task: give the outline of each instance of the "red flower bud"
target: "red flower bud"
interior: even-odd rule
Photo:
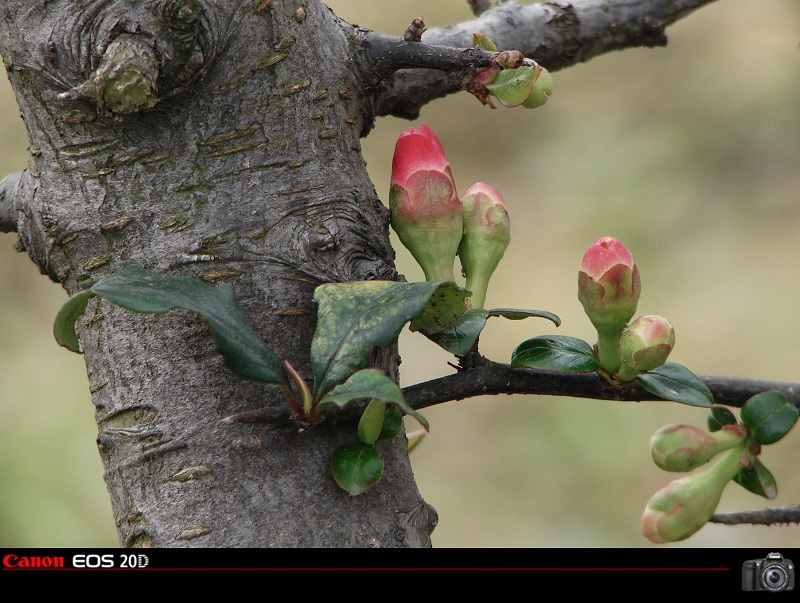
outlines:
[[[391,224],[401,240],[422,267],[427,281],[442,280],[453,280],[453,265],[462,234],[463,206],[457,194],[450,167],[440,141],[429,127],[423,124],[418,129],[410,128],[401,134],[396,144],[392,167],[390,195]]]

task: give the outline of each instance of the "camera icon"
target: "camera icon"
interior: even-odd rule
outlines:
[[[743,563],[742,572],[742,591],[769,591],[773,592],[790,591],[794,589],[794,567],[792,561],[783,557],[780,553],[769,553],[764,559],[748,560]]]

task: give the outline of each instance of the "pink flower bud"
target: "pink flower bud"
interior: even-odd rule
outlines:
[[[621,363],[617,378],[622,382],[632,380],[638,373],[649,371],[661,366],[665,363],[675,344],[675,334],[672,326],[665,318],[655,315],[646,315],[638,318],[629,326],[623,330],[618,344]]]
[[[651,455],[656,465],[662,469],[675,472],[686,472],[691,471],[704,464],[721,452],[739,445],[745,441],[747,434],[742,425],[726,425],[714,432],[710,433],[691,425],[681,424],[673,424],[662,427],[651,437],[650,444]]]
[[[510,222],[505,202],[500,193],[486,183],[478,182],[469,188],[463,195],[464,212],[463,219],[463,235],[458,251],[466,281],[466,288],[473,292],[471,299],[472,308],[476,309],[483,308],[489,281],[510,242]]]
[[[643,535],[654,543],[674,542],[686,539],[698,531],[708,520],[715,511],[725,487],[737,474],[741,470],[740,458],[746,457],[741,447],[735,447],[725,452],[713,465],[702,471],[672,482],[653,495],[647,504],[641,520],[641,530]]]
[[[462,234],[463,206],[457,194],[450,167],[440,142],[432,130],[423,123],[418,129],[410,128],[401,134],[396,144],[392,167],[390,195],[391,225],[401,240],[421,266],[428,281],[441,280],[453,280],[453,265]]]
[[[601,237],[590,246],[583,257],[579,273],[578,286],[578,297],[591,321],[598,332],[598,355],[600,364],[603,370],[610,374],[616,373],[620,365],[619,353],[617,347],[622,330],[635,312],[640,294],[640,281],[639,272],[629,251],[614,237]]]
[[[630,253],[618,240],[612,237],[601,237],[590,246],[583,257],[579,274],[579,298],[587,314],[595,325],[625,325],[635,312],[640,294],[640,279],[638,270]]]

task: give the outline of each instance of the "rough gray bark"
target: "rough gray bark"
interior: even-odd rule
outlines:
[[[184,23],[172,28],[157,9],[194,2],[100,2],[5,3],[2,9],[2,49],[34,151],[16,189],[20,242],[41,269],[72,293],[127,264],[138,263],[160,273],[193,275],[234,286],[244,310],[264,339],[308,378],[308,347],[316,319],[311,294],[319,282],[396,277],[387,236],[386,214],[368,178],[359,151],[359,135],[368,116],[356,92],[359,84],[349,65],[347,29],[322,3],[307,2],[305,20],[296,18],[294,3],[274,1],[262,12],[253,1],[205,3],[187,55],[202,53],[202,66],[189,76],[191,92],[180,91],[183,80],[162,78],[161,100],[150,112],[108,113],[87,100],[59,95],[81,84],[102,62],[105,46],[118,32],[156,32],[162,42],[191,28]],[[123,546],[427,546],[435,516],[418,495],[400,437],[387,445],[387,474],[376,488],[352,498],[335,486],[327,466],[332,449],[355,438],[353,426],[324,424],[302,434],[290,426],[221,426],[219,418],[261,405],[286,405],[276,388],[242,381],[225,370],[214,352],[205,326],[187,312],[160,317],[131,314],[101,302],[90,309],[80,331],[99,428],[98,442]]]
[[[388,99],[414,95],[413,108],[440,93],[411,94],[427,85],[412,71],[385,87],[371,68],[367,33],[342,22],[321,1],[307,0],[301,7],[287,0],[55,0],[48,2],[5,0],[0,8],[0,49],[30,135],[31,155],[27,169],[0,182],[0,228],[19,232],[19,243],[43,272],[72,294],[125,265],[138,263],[159,273],[189,275],[234,286],[245,313],[268,344],[309,378],[308,350],[315,323],[312,291],[318,283],[359,279],[397,279],[387,235],[387,215],[365,171],[359,140],[378,113],[412,114],[406,105],[393,109]],[[355,440],[354,425],[328,421],[300,433],[291,423],[222,425],[221,418],[257,407],[283,407],[286,403],[274,387],[245,382],[227,371],[213,349],[206,327],[192,313],[176,311],[164,316],[137,315],[94,300],[79,328],[99,428],[98,442],[122,546],[252,547],[257,546],[427,546],[437,517],[416,489],[402,437],[382,446],[387,471],[377,486],[354,498],[337,488],[327,466],[333,448]],[[618,6],[620,18],[630,4],[654,11],[660,27],[685,13],[683,3],[653,2],[549,3],[540,26],[551,36],[580,39],[583,25],[571,18],[587,7]],[[396,353],[376,354],[376,363],[396,377]],[[509,1],[480,17],[502,16],[520,6]],[[429,32],[433,40],[449,43],[445,32]],[[573,50],[555,55],[582,60]],[[603,49],[622,47],[615,37]],[[486,32],[504,43],[500,30]]]

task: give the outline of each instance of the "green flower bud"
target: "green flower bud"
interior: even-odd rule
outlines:
[[[450,167],[439,140],[430,128],[423,123],[417,130],[410,128],[401,134],[397,141],[393,158],[390,193],[391,224],[400,239],[423,269],[427,281],[454,280],[453,265],[462,235],[463,206],[457,194]]]
[[[463,272],[466,278],[466,288],[472,291],[471,304],[473,309],[483,308],[490,278],[498,265],[510,241],[510,222],[505,202],[500,193],[486,183],[478,182],[469,188],[464,194],[463,236],[458,250]]]
[[[644,536],[654,543],[674,542],[686,539],[698,531],[708,520],[716,509],[725,486],[735,477],[742,467],[740,460],[748,461],[740,445],[725,452],[713,465],[702,471],[674,481],[653,495],[647,504],[641,520],[641,531]]]
[[[661,366],[665,363],[674,346],[675,340],[675,334],[672,325],[665,319],[656,315],[646,315],[638,318],[629,326],[622,331],[618,345],[621,364],[617,377],[621,381],[629,381],[635,378],[638,373],[652,370]]]
[[[539,77],[535,82],[530,95],[525,102],[521,105],[526,108],[535,108],[545,104],[553,92],[554,84],[551,74],[544,67],[539,67],[541,70]]]
[[[747,437],[745,429],[740,425],[726,425],[717,431],[710,433],[691,425],[681,424],[671,424],[661,428],[650,438],[650,451],[655,464],[662,469],[675,472],[686,472],[691,471],[704,464],[723,451],[741,445]]]

